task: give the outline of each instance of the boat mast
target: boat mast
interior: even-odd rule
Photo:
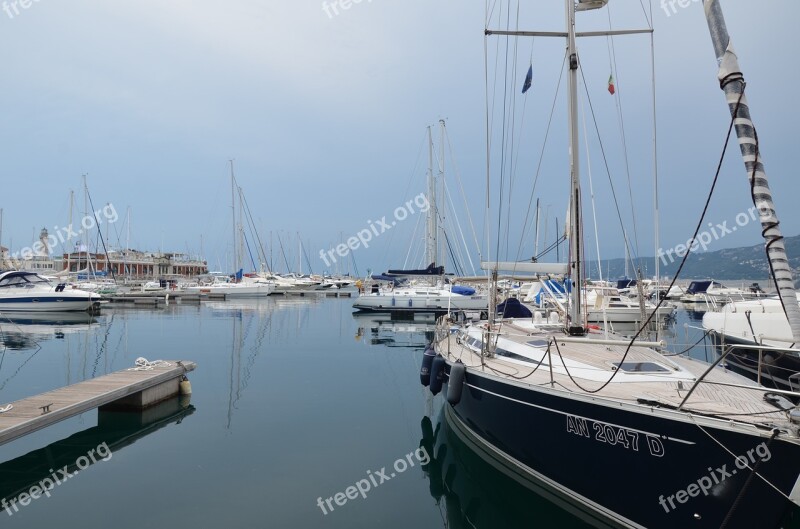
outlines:
[[[792,273],[785,247],[762,158],[756,143],[756,133],[744,91],[746,84],[730,39],[719,0],[705,0],[705,12],[719,67],[718,76],[721,87],[724,92],[733,118],[741,152],[752,191],[754,205],[758,208],[768,257],[778,292],[791,329],[794,341],[800,343],[800,307],[797,301]]]
[[[569,74],[568,79],[569,95],[568,99],[569,109],[570,157],[571,192],[570,197],[570,276],[573,283],[571,291],[571,301],[567,329],[570,335],[584,335],[583,319],[581,301],[582,277],[582,233],[580,173],[579,168],[578,108],[577,87],[578,59],[576,47],[575,24],[575,5],[574,0],[565,0],[566,7]]]
[[[446,205],[446,200],[443,198],[443,207],[441,212],[437,210],[435,213],[437,224],[437,257],[442,255],[442,262],[437,264],[445,265],[447,255],[444,221],[444,217]],[[445,198],[445,182],[444,178],[445,170],[445,123],[444,119],[439,119],[441,137],[440,142],[440,156],[439,179],[440,188],[437,196]],[[453,266],[455,270],[455,262]]]
[[[74,192],[73,190],[70,190],[70,198],[69,211],[68,228],[67,245],[67,264],[68,278],[71,271],[71,256],[74,251],[74,247],[71,243],[71,239],[73,220]]]
[[[429,153],[428,189],[429,208],[427,212],[426,263],[436,265],[438,261],[437,251],[438,239],[437,235],[438,228],[437,223],[435,179],[433,165],[433,143],[431,126],[428,127]]]
[[[229,160],[230,165],[231,179],[231,198],[232,220],[232,231],[233,239],[232,237],[233,251],[233,268],[234,272],[238,272],[238,259],[237,236],[236,222],[235,201],[235,180],[233,163],[234,159]]]
[[[91,271],[92,276],[96,277],[90,260],[89,249],[89,235],[88,230],[84,229],[85,252],[87,267],[87,281],[90,281],[89,277]],[[84,193],[84,218],[88,216],[88,186],[86,178],[86,174],[83,175]],[[82,223],[83,226],[83,220]]]
[[[124,254],[123,263],[124,270],[128,279],[130,279],[130,268],[127,262],[128,253],[130,252],[130,205],[127,209],[126,230],[126,246]]]

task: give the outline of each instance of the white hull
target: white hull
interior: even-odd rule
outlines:
[[[99,298],[86,298],[64,299],[59,298],[52,301],[47,301],[45,296],[40,296],[38,301],[17,301],[0,299],[0,312],[30,312],[34,313],[51,312],[62,312],[87,311],[91,309],[99,302]]]
[[[24,312],[33,313],[86,311],[98,308],[101,296],[98,294],[77,289],[66,288],[65,284],[54,285],[44,278],[34,273],[17,271],[9,271],[0,274],[0,312]]]
[[[354,302],[353,307],[360,310],[420,312],[428,311],[433,312],[452,310],[488,310],[488,299],[484,296],[464,296],[460,295],[446,296],[416,296],[377,294],[367,294],[360,297]]]
[[[779,347],[793,347],[794,343],[790,326],[779,300],[775,298],[768,298],[763,300],[730,304],[720,311],[708,312],[703,316],[703,327],[708,331],[713,331],[718,334],[727,337],[729,342],[750,342]]]
[[[641,312],[639,308],[611,308],[603,310],[588,310],[588,321],[592,323],[643,323]],[[660,308],[656,316],[652,319],[657,322],[662,323],[670,317],[673,313],[673,309]],[[646,308],[647,313],[646,316],[649,317],[653,308]]]
[[[183,291],[190,294],[205,295],[213,294],[218,295],[224,295],[230,299],[252,298],[265,297],[274,292],[275,287],[271,284],[263,283],[265,284],[245,285],[234,284],[230,285],[214,285],[190,287]]]

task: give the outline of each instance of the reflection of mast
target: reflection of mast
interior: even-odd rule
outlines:
[[[241,325],[238,326],[238,333],[237,330],[237,320],[241,320],[241,310],[238,315],[234,314],[233,319],[231,361],[229,377],[229,400],[227,418],[227,429],[231,429],[233,410],[238,399],[238,385],[241,345]],[[237,379],[237,398],[234,397],[234,379]]]

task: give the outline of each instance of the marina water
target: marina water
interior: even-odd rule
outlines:
[[[56,323],[24,319],[0,322],[0,405],[133,366],[137,358],[195,361],[199,368],[191,374],[192,399],[172,400],[144,413],[90,412],[0,447],[0,495],[8,502],[47,478],[63,478],[58,469],[66,468],[71,476],[38,497],[0,512],[1,527],[34,528],[60,525],[85,528],[204,527],[434,528],[441,527],[520,528],[527,527],[589,528],[599,523],[556,500],[547,490],[511,478],[455,432],[444,418],[442,395],[434,398],[419,383],[420,358],[433,330],[433,318],[395,321],[386,316],[353,314],[350,300],[312,297],[280,298],[247,301],[205,302],[199,305],[171,305],[157,309],[107,309],[97,317],[83,316]],[[701,339],[699,314],[681,310],[665,336],[675,352]],[[701,341],[691,354],[704,359],[708,354]],[[75,465],[94,449],[96,457],[88,464]],[[800,527],[798,520],[788,520],[786,527]]]

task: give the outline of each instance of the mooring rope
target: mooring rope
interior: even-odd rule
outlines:
[[[152,370],[156,368],[167,367],[173,367],[172,363],[162,360],[148,361],[145,357],[140,357],[135,360],[135,367],[126,369],[132,371],[147,371]]]

